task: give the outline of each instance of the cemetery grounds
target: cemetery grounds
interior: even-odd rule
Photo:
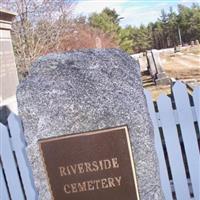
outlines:
[[[160,52],[160,56],[163,67],[168,77],[171,78],[185,82],[188,86],[194,84],[192,83],[196,83],[200,84],[200,46],[188,46],[186,47],[182,47],[180,51],[181,52],[174,53],[174,49],[162,50]],[[141,66],[141,71],[143,84],[144,88],[150,91],[154,100],[156,100],[161,93],[163,93],[169,95],[171,94],[171,86],[169,85],[160,86],[156,86],[152,80],[152,79],[147,70],[147,64],[146,57],[144,56],[140,58],[139,57],[139,61]],[[188,90],[190,90],[190,87],[188,87]]]

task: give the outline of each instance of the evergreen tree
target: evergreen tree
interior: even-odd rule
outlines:
[[[89,18],[89,24],[93,27],[98,28],[105,32],[106,33],[116,33],[118,32],[120,28],[119,23],[120,19],[119,16],[115,10],[112,10],[108,8],[105,8],[101,13],[97,14],[98,13],[93,13]]]
[[[122,49],[127,52],[131,54],[132,53],[134,53],[133,37],[133,28],[130,26],[127,27],[123,29],[123,28],[120,29],[118,37],[119,37],[119,44]]]
[[[183,43],[189,43],[193,40],[200,40],[200,5],[197,3],[193,3],[192,7],[188,7],[183,5],[178,5],[178,12],[175,12],[171,6],[168,11],[164,10],[165,9],[161,10],[161,15],[159,19],[154,23],[150,23],[146,26],[142,25],[139,28],[130,26],[123,28],[119,25],[121,19],[118,13],[114,10],[108,9],[110,8],[105,8],[100,14],[94,13],[89,17],[89,24],[94,27],[100,29],[106,33],[112,34],[114,38],[122,49],[129,53],[144,51],[148,49],[153,48],[159,49],[164,48],[173,47],[180,44],[178,31],[180,30]]]

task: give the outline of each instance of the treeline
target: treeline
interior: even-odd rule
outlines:
[[[200,5],[197,3],[193,3],[192,7],[188,7],[183,5],[178,5],[177,12],[174,11],[172,7],[167,10],[162,10],[160,18],[154,23],[150,23],[146,26],[142,25],[139,27],[127,26],[126,28],[122,28],[119,24],[120,20],[122,19],[119,15],[115,10],[110,10],[109,8],[105,8],[100,14],[94,13],[89,17],[88,22],[92,27],[98,28],[102,30],[107,33],[112,34],[114,39],[120,47],[129,53],[134,53],[144,51],[148,49],[154,48],[158,49],[172,47],[181,44],[189,43],[193,40],[200,40]]]
[[[17,16],[13,24],[12,37],[18,71],[21,79],[27,75],[29,71],[29,67],[32,62],[40,56],[52,52],[60,52],[83,48],[121,48],[130,54],[139,52],[154,48],[158,49],[163,48],[172,47],[179,44],[178,30],[180,30],[183,43],[188,43],[193,40],[200,39],[200,5],[196,3],[189,7],[178,5],[178,12],[174,12],[171,7],[168,11],[162,10],[160,18],[155,23],[151,23],[146,26],[142,25],[139,27],[128,26],[124,28],[119,25],[122,18],[116,11],[106,8],[100,13],[92,13],[88,18],[85,16],[74,17],[73,12],[77,2],[73,0],[63,0],[49,1],[43,0],[39,1],[35,0],[1,0],[1,6],[11,11],[17,12]]]

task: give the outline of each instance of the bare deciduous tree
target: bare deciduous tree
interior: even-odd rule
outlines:
[[[75,1],[71,0],[55,0],[57,1],[49,0],[1,0],[2,7],[8,9],[17,13],[17,17],[13,24],[13,32],[12,32],[14,43],[14,49],[15,51],[18,70],[20,75],[25,76],[28,72],[28,68],[30,64],[34,59],[43,54],[53,47],[56,49],[59,43],[59,38],[63,35],[63,31],[68,29],[69,25],[71,22],[71,14],[75,5]]]
[[[74,0],[4,0],[0,0],[4,8],[17,12],[17,17],[13,24],[13,30],[12,34],[17,66],[19,74],[21,79],[28,74],[30,64],[39,56],[52,52],[60,52],[83,48],[91,48],[100,47],[104,48],[113,47],[117,47],[116,43],[113,39],[113,37],[95,28],[90,27],[87,22],[86,17],[82,16],[74,18],[72,12],[76,4]]]
[[[78,24],[76,23],[74,28],[73,33],[69,34],[65,34],[60,38],[60,42],[58,47],[59,51],[67,51],[76,49],[87,48],[113,48],[118,47],[116,43],[111,36],[107,34],[86,24]],[[100,45],[98,44],[101,43]],[[97,41],[98,39],[98,43]]]

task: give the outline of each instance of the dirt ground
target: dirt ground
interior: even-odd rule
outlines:
[[[165,54],[167,53],[161,53],[160,55],[163,66],[168,76],[179,80],[190,81],[196,80],[197,81],[200,83],[200,46],[198,47],[192,47],[184,48],[180,51],[182,52],[175,53],[171,53]]]
[[[164,50],[160,52],[160,56],[163,67],[168,77],[178,79],[176,80],[181,80],[188,83],[192,83],[196,82],[200,84],[200,46],[195,46],[193,47],[189,46],[187,47],[183,47],[180,52],[174,53],[173,50],[169,51]],[[161,93],[168,95],[172,94],[171,93],[171,85],[159,86],[155,85],[147,71],[142,71],[141,73],[142,75],[143,85],[146,90],[150,91],[154,100],[158,100],[157,99]],[[140,59],[140,65],[142,65],[142,69],[147,69],[147,65],[146,58],[144,57]]]

